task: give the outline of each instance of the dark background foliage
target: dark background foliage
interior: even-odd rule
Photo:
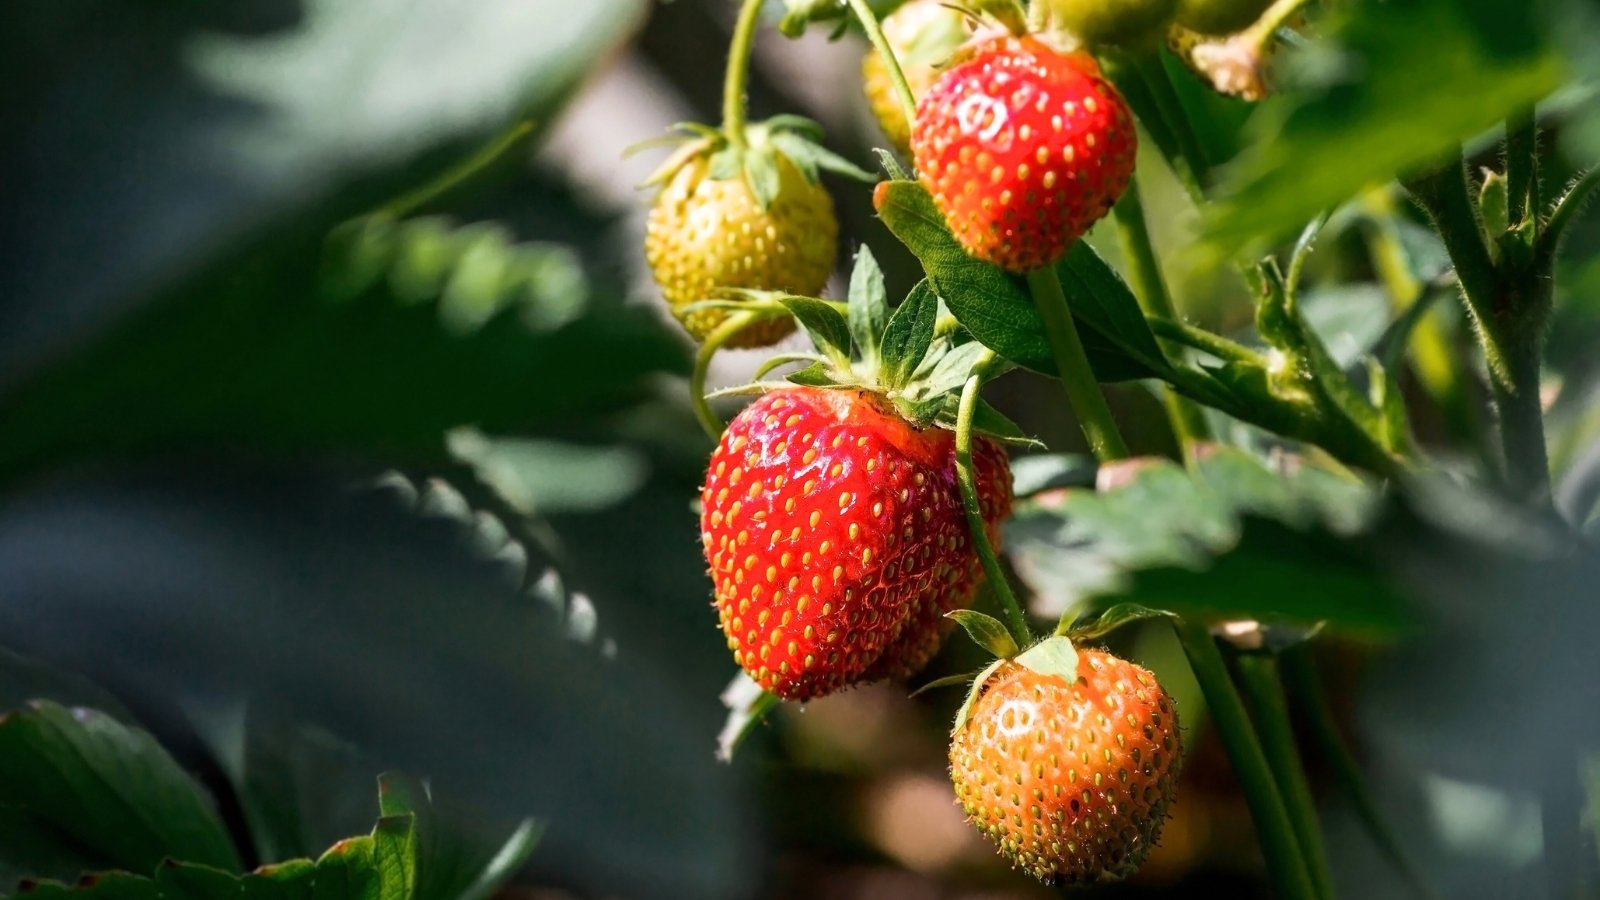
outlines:
[[[691,504],[708,448],[684,399],[689,346],[656,308],[640,262],[640,182],[656,160],[620,154],[678,119],[715,120],[732,5],[721,0],[473,0],[242,0],[233,4],[17,0],[0,13],[0,186],[0,645],[0,706],[44,696],[147,727],[212,793],[244,866],[311,854],[373,826],[375,775],[393,769],[428,777],[435,798],[501,841],[526,816],[546,829],[513,890],[538,896],[975,898],[1049,895],[1003,867],[955,810],[944,775],[944,733],[959,697],[880,685],[780,713],[725,766],[712,758],[730,662],[714,623]],[[1485,402],[1471,367],[1441,386],[1416,350],[1403,375],[1419,437],[1457,478],[1384,498],[1330,492],[1258,464],[1210,470],[1204,491],[1149,476],[1121,504],[1080,492],[1027,505],[1009,536],[1017,570],[1049,616],[1101,594],[1186,609],[1332,622],[1318,661],[1379,798],[1422,867],[1448,897],[1540,896],[1547,871],[1596,868],[1571,750],[1595,745],[1594,549],[1519,518],[1475,487]],[[1189,320],[1251,342],[1250,307],[1225,252],[1276,248],[1321,208],[1342,203],[1307,270],[1306,315],[1344,366],[1378,344],[1396,315],[1395,278],[1438,283],[1443,251],[1387,181],[1457,140],[1491,165],[1490,127],[1516,106],[1547,96],[1547,196],[1600,151],[1594,9],[1583,2],[1400,1],[1363,7],[1330,45],[1303,52],[1294,91],[1255,113],[1187,86],[1218,156],[1220,204],[1200,214],[1150,150],[1143,160],[1150,217],[1179,303]],[[1192,753],[1164,844],[1137,880],[1104,893],[1129,898],[1199,890],[1264,897],[1250,821],[1170,630],[1153,620],[1109,639],[1159,672],[1177,697]],[[1594,520],[1600,424],[1600,225],[1577,226],[1560,262],[1549,365],[1552,452],[1562,513],[1580,529]],[[860,38],[785,40],[763,33],[749,98],[756,116],[797,110],[825,124],[831,148],[865,166],[880,140],[858,96]],[[22,876],[146,862],[27,813],[20,759],[0,745],[0,894]],[[1407,885],[1369,846],[1334,760],[1310,756],[1343,893],[1400,897]],[[995,402],[1058,453],[1083,450],[1054,384],[1022,372],[996,385]],[[899,297],[922,270],[875,216],[866,189],[830,180],[842,216],[841,254],[870,242]],[[1172,455],[1156,397],[1133,382],[1109,390],[1136,450]],[[1459,355],[1469,336],[1444,287],[1426,326]],[[928,677],[977,669],[977,650],[955,640]],[[1378,269],[1372,235],[1399,235],[1401,273]],[[759,357],[728,353],[713,379],[731,383]],[[1060,485],[1084,485],[1085,468],[1041,458]],[[486,145],[498,154],[466,181],[449,174]],[[1253,451],[1286,446],[1251,428],[1226,432]],[[1096,232],[1089,241],[1115,262],[1114,239]]]

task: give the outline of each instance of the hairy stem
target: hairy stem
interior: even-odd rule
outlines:
[[[1319,900],[1301,855],[1296,833],[1264,751],[1213,637],[1203,623],[1185,619],[1174,626],[1205,698],[1213,722],[1245,796],[1278,900]]]
[[[1508,118],[1506,122],[1505,163],[1507,181],[1509,222],[1514,229],[1532,213],[1536,229],[1539,204],[1537,128],[1534,108],[1530,106]]]
[[[849,5],[859,20],[871,44],[884,61],[898,101],[906,118],[908,126],[915,122],[916,100],[897,58],[882,31],[880,23],[865,0],[848,0]]]
[[[1331,874],[1327,861],[1316,807],[1295,740],[1276,658],[1266,653],[1243,654],[1236,660],[1240,686],[1253,712],[1264,752],[1292,823],[1304,863],[1318,896],[1324,900],[1333,900],[1334,896]]]
[[[1021,604],[1011,589],[993,546],[989,540],[978,494],[972,457],[973,419],[983,380],[982,370],[987,363],[980,363],[964,385],[960,398],[955,438],[958,481],[971,539],[978,554],[987,579],[1003,613],[1007,625],[1019,647],[1028,647],[1034,639]]]
[[[1549,477],[1540,394],[1540,364],[1544,333],[1551,305],[1549,272],[1531,266],[1505,272],[1495,265],[1484,243],[1477,212],[1469,193],[1464,164],[1458,151],[1447,165],[1407,185],[1432,218],[1452,260],[1489,369],[1505,463],[1505,482],[1515,494],[1537,505],[1549,506]]]
[[[742,149],[747,146],[746,126],[747,116],[745,97],[748,72],[755,36],[764,0],[743,0],[735,25],[725,75],[723,101],[723,129],[732,147]]]
[[[1122,248],[1136,296],[1145,314],[1176,320],[1177,316],[1153,247],[1135,178],[1114,208],[1114,216]],[[1194,443],[1211,439],[1210,428],[1199,406],[1167,387],[1163,392],[1163,398],[1172,428],[1187,459],[1192,457]]]
[[[1053,267],[1043,267],[1027,273],[1027,281],[1042,319],[1058,370],[1059,377],[1093,454],[1102,462],[1126,458],[1129,453],[1088,361],[1065,297]]]
[[[1266,366],[1262,356],[1250,348],[1217,334],[1173,319],[1147,314],[1147,321],[1152,331],[1159,337],[1184,346],[1201,351],[1225,361],[1233,361],[1258,366]]]

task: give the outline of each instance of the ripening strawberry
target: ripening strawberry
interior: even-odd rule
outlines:
[[[908,650],[899,642],[910,634],[927,634],[927,606],[970,603],[974,560],[956,480],[953,433],[940,427],[916,428],[881,394],[865,389],[794,387],[769,392],[741,412],[728,427],[712,457],[703,491],[702,540],[711,572],[720,622],[736,660],[763,688],[786,699],[807,700],[861,681],[902,672],[899,653],[932,654],[920,639]],[[1010,479],[1003,452],[983,437],[985,482],[980,482],[980,497],[997,518],[1010,509]]]
[[[914,98],[921,98],[937,79],[941,66],[969,37],[967,14],[941,0],[909,0],[884,18],[881,24],[883,35],[895,55]],[[901,106],[884,59],[875,49],[869,49],[863,60],[863,86],[871,109],[885,135],[896,149],[909,155],[911,126]]]
[[[650,211],[646,231],[646,258],[669,306],[694,338],[701,342],[730,314],[724,309],[705,309],[684,313],[685,306],[708,299],[737,299],[719,289],[739,288],[813,295],[821,292],[834,266],[838,229],[833,203],[825,188],[784,155],[774,154],[778,190],[764,209],[743,175],[720,179],[712,176],[708,154],[698,154],[683,162],[664,183]],[[762,320],[736,335],[725,347],[753,347],[771,345],[794,329],[794,320],[785,316]]]
[[[949,755],[956,795],[970,820],[998,845],[1002,856],[1043,881],[1078,885],[1120,879],[1136,871],[1160,835],[1181,764],[1178,722],[1170,697],[1147,670],[1099,650],[1079,649],[1076,681],[1032,670],[1016,662],[1003,663],[988,680],[963,726],[954,734]]]
[[[919,103],[911,141],[915,163],[951,230],[970,255],[1010,271],[1021,272],[1053,264],[1064,256],[1069,246],[1109,211],[1128,185],[1134,169],[1137,140],[1134,121],[1124,101],[1087,53],[1060,53],[1033,37],[1007,37],[982,43],[945,72]]]

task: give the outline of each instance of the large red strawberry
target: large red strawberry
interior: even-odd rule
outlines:
[[[945,584],[911,614],[901,635],[869,670],[862,680],[907,679],[923,669],[934,656],[956,624],[945,614],[970,606],[984,577],[981,564],[975,555],[970,554],[966,567],[952,567]],[[1009,459],[1003,447],[995,441],[979,436],[974,440],[973,463],[981,510],[990,543],[997,548],[1001,546],[1001,525],[1011,514],[1013,497]]]
[[[1128,185],[1134,168],[1137,141],[1134,122],[1125,102],[1086,53],[1060,53],[1035,38],[1007,36],[982,43],[945,72],[919,103],[911,137],[915,164],[955,236],[972,256],[1017,273],[1053,264],[1064,255],[1069,246],[1109,211]]]
[[[797,387],[771,391],[746,408],[728,427],[711,459],[703,492],[702,539],[711,571],[720,622],[737,662],[765,689],[787,699],[804,700],[868,679],[908,672],[912,652],[923,662],[937,646],[938,612],[971,601],[975,555],[971,548],[955,475],[954,436],[948,429],[913,424],[881,393],[866,389]],[[1010,478],[1003,451],[986,438],[979,438],[984,474],[979,492],[996,521],[1010,509]]]
[[[1082,884],[1124,878],[1138,868],[1159,836],[1182,762],[1178,723],[1171,699],[1149,671],[1102,651],[1089,649],[1076,652],[1076,679],[1032,669],[1024,664],[1030,654],[998,664],[953,736],[950,752],[951,773],[957,797],[970,820],[999,846],[1000,854],[1043,881]]]

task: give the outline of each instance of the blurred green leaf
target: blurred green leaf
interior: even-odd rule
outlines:
[[[221,273],[207,288],[147,311],[91,348],[0,396],[0,414],[9,424],[0,438],[0,471],[15,472],[74,460],[159,451],[194,444],[244,444],[275,451],[357,448],[382,455],[443,455],[443,431],[466,423],[492,430],[545,426],[577,413],[618,406],[637,395],[642,376],[682,366],[682,349],[642,311],[630,315],[587,298],[561,248],[511,244],[500,230],[484,227],[453,228],[435,219],[398,223],[374,217],[342,228],[325,249],[306,247],[323,258],[322,278],[266,260]]]
[[[467,152],[517,120],[543,126],[583,77],[642,19],[643,0],[595,0],[577,5],[551,0],[484,0],[468,4],[431,0],[396,5],[376,0],[260,0],[247,4],[161,4],[161,12],[112,0],[22,0],[9,5],[0,44],[11,87],[0,101],[0,167],[7,173],[8,201],[0,210],[0,235],[10,260],[0,274],[0,381],[7,381],[109,328],[114,319],[139,306],[182,292],[247,259],[288,268],[307,264],[304,240],[452,167]]]
[[[1297,230],[1319,212],[1337,206],[1364,187],[1386,181],[1491,128],[1510,113],[1533,103],[1560,85],[1564,66],[1535,30],[1535,5],[1518,0],[1396,0],[1351,6],[1326,43],[1314,44],[1291,59],[1298,77],[1296,87],[1263,105],[1249,124],[1253,143],[1224,174],[1219,202],[1210,219],[1209,242],[1224,253],[1260,248]]]
[[[493,488],[516,511],[528,515],[604,509],[623,502],[643,485],[650,472],[650,463],[639,448],[620,444],[597,445],[544,439],[496,437],[469,427],[451,432],[447,441],[452,456],[472,467],[482,481]]]
[[[316,862],[300,859],[266,865],[241,877],[200,863],[168,859],[153,868],[150,877],[123,871],[96,872],[85,876],[73,884],[44,880],[30,883],[22,893],[29,897],[60,900],[232,900],[425,900],[419,889],[417,870],[418,847],[415,814],[406,813],[382,817],[369,835],[344,839],[331,846]],[[426,900],[438,900],[436,895],[427,895]]]
[[[416,887],[407,900],[485,900],[513,876],[534,849],[542,829],[531,819],[524,820],[507,835],[488,839],[483,823],[463,817],[441,815],[423,782],[397,774],[386,774],[379,779],[380,807],[384,817],[414,816]]]
[[[236,871],[240,862],[211,799],[146,732],[122,725],[102,712],[83,708],[70,709],[48,701],[38,701],[0,717],[0,802],[36,816],[81,847],[88,848],[120,867],[149,872],[164,858],[171,857]]]
[[[915,181],[890,181],[879,186],[879,212],[886,225],[921,261],[931,282],[956,318],[980,341],[1002,357],[1039,372],[1052,375],[1056,369],[1041,320],[1024,283],[1017,278],[967,255],[950,233],[925,187]],[[1101,296],[1093,292],[1112,287],[1105,277],[1110,273],[1082,240],[1075,245],[1061,271],[1079,276],[1064,285],[1084,346],[1097,378],[1107,382],[1151,377],[1154,373],[1138,336],[1139,328],[1130,322],[1120,296]]]
[[[12,806],[0,805],[0,896],[14,891],[19,880],[44,878],[73,882],[84,872],[105,867],[105,859],[86,854],[71,839],[29,812]]]
[[[1367,487],[1303,463],[1274,468],[1237,450],[1222,450],[1202,460],[1193,474],[1164,461],[1139,469],[1125,485],[1103,492],[1078,488],[1021,505],[1007,531],[1007,547],[1022,578],[1035,590],[1037,611],[1050,616],[1078,616],[1096,604],[1131,603],[1176,613],[1314,622],[1325,619],[1357,631],[1390,632],[1406,624],[1404,602],[1347,538],[1371,522],[1375,498]]]
[[[0,647],[0,713],[22,707],[32,700],[49,700],[63,705],[92,707],[107,713],[125,723],[133,724],[134,718],[118,700],[106,691],[79,675],[58,670]]]

